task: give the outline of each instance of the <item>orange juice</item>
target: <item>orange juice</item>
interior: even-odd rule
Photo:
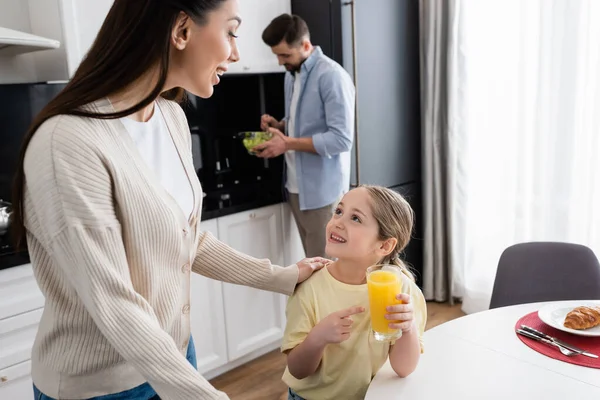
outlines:
[[[395,296],[401,293],[402,283],[399,270],[395,271],[392,266],[385,266],[385,269],[374,269],[367,272],[367,281],[370,307],[371,325],[377,340],[384,341],[393,339],[399,337],[401,333],[399,330],[390,328],[389,323],[398,322],[385,319],[387,312],[386,307],[402,303]]]

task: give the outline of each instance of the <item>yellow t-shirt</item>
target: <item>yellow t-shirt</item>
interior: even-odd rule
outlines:
[[[339,344],[330,344],[325,348],[320,365],[315,374],[301,380],[294,378],[286,367],[282,380],[298,395],[308,400],[342,399],[346,400],[363,399],[372,379],[387,359],[390,347],[389,343],[375,341],[371,329],[367,285],[349,285],[336,280],[329,272],[327,268],[323,268],[298,287],[293,295],[289,298],[286,310],[287,322],[281,349],[284,352],[291,350],[304,341],[307,335],[318,322],[332,313],[354,306],[361,306],[365,308],[365,313],[353,315],[352,331],[349,339]],[[403,292],[411,295],[416,325],[421,343],[421,351],[423,351],[422,339],[427,317],[426,304],[423,294],[415,283],[411,282]]]

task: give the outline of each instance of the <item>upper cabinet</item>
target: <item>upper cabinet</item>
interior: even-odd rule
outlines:
[[[44,35],[34,31],[30,19],[29,5],[27,0],[0,0],[0,84],[31,82],[39,82],[37,67],[37,54],[52,52],[57,50],[46,50],[60,47],[62,38],[60,32],[56,35]]]
[[[230,73],[261,73],[284,72],[283,67],[279,66],[276,56],[272,53],[270,48],[262,41],[262,32],[274,18],[284,13],[291,13],[291,0],[238,0],[239,12],[243,21],[238,31],[238,37],[237,42],[240,55],[240,61],[229,66]]]
[[[29,9],[32,31],[41,36],[60,38],[61,46],[58,50],[35,53],[39,81],[56,80],[66,80],[71,78],[78,67],[81,61],[90,48],[114,0],[96,0],[92,2],[85,0],[29,0]]]
[[[0,56],[11,56],[19,54],[42,50],[54,49],[59,47],[60,43],[56,40],[49,39],[6,28],[0,27]]]
[[[63,81],[71,78],[91,46],[114,0],[18,0],[0,0],[0,84],[13,83],[54,81]]]
[[[93,43],[99,30],[111,7],[114,0],[30,0],[24,1],[0,0],[0,27],[19,30],[36,38],[37,49],[46,48],[50,49],[16,57],[12,54],[24,53],[26,49],[18,51],[3,52],[12,56],[10,59],[0,57],[0,83],[66,80],[71,78]],[[262,32],[273,18],[283,13],[291,13],[291,0],[238,0],[240,15],[243,21],[238,31],[239,37],[237,41],[241,59],[230,66],[229,73],[261,73],[284,72],[271,50],[262,40]],[[8,12],[4,8],[4,2],[7,2]],[[10,18],[17,22],[11,23]]]

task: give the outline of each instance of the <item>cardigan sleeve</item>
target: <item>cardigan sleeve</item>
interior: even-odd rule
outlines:
[[[239,252],[218,240],[209,232],[203,232],[200,239],[192,270],[201,275],[214,279],[230,283],[248,286],[264,290],[276,292],[288,295],[292,294],[297,283],[299,270],[297,265],[286,267],[274,265],[267,259],[258,259]]]

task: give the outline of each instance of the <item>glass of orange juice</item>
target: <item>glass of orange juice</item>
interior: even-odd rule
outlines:
[[[388,306],[400,304],[402,302],[396,299],[396,295],[400,294],[402,290],[402,273],[400,267],[393,265],[377,265],[367,268],[367,281],[370,309],[371,324],[375,339],[378,341],[392,341],[402,337],[402,331],[398,329],[393,329],[389,327],[389,323],[396,323],[400,321],[387,320],[384,316],[388,313],[386,309]]]

